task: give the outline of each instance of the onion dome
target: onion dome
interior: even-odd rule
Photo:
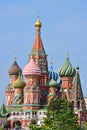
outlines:
[[[19,73],[20,71],[21,73],[21,69],[17,63],[16,60],[15,60],[13,64],[8,71],[9,75],[18,75]]]
[[[42,23],[40,21],[39,16],[36,22],[35,23],[36,28],[37,27],[41,27],[42,25]]]
[[[24,76],[29,75],[41,75],[41,71],[38,65],[36,65],[36,64],[32,58],[31,58],[29,62],[25,67],[23,70],[23,75],[26,75]]]
[[[21,77],[21,75],[19,73],[18,79],[13,83],[13,87],[16,88],[24,88],[25,87],[25,83]]]
[[[51,81],[52,77],[56,82],[58,78],[58,74],[57,73],[53,71],[53,69],[52,60],[51,63],[49,74],[49,78]]]
[[[49,81],[49,87],[54,87],[55,89],[58,85],[58,84],[53,78]]]
[[[67,53],[67,57],[65,62],[61,68],[60,68],[58,72],[59,72],[59,76],[62,77],[67,77],[65,76],[70,77],[71,77],[75,76],[76,70],[75,69],[70,62],[68,54]]]

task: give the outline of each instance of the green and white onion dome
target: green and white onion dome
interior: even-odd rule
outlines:
[[[62,67],[61,66],[58,72],[60,77],[74,77],[76,72],[75,68],[74,68],[70,62],[69,58],[68,54],[65,62]]]
[[[56,88],[58,85],[58,83],[52,78],[49,82],[48,86],[49,84],[49,88],[50,87]]]
[[[24,88],[25,87],[25,83],[21,77],[21,75],[19,75],[17,80],[13,83],[13,87],[16,88]]]

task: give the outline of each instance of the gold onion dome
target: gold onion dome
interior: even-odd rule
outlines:
[[[58,86],[58,83],[52,78],[49,82],[49,87],[53,87],[54,88]]]
[[[75,68],[74,68],[70,62],[68,54],[67,53],[67,57],[65,62],[62,67],[61,66],[58,72],[60,77],[74,77],[76,72]]]
[[[13,83],[13,87],[16,88],[24,88],[25,87],[25,83],[21,77],[21,75],[19,73],[18,79]]]
[[[37,27],[41,27],[42,25],[42,23],[40,21],[39,16],[36,22],[35,23],[36,28]]]

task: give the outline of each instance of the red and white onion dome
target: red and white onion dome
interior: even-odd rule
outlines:
[[[41,71],[39,67],[34,61],[33,59],[30,59],[29,63],[24,67],[23,71],[23,75],[26,75],[24,76],[29,75],[41,75]]]

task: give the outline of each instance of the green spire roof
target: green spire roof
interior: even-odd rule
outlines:
[[[65,76],[70,77],[76,76],[75,75],[76,72],[75,69],[70,62],[68,54],[67,53],[67,57],[65,62],[62,67],[61,66],[58,72],[60,77],[67,77]]]
[[[58,86],[58,83],[52,78],[49,82],[49,87],[54,87],[54,88]]]
[[[13,87],[16,88],[24,88],[25,84],[25,83],[21,77],[21,75],[19,73],[18,79],[13,83]]]

